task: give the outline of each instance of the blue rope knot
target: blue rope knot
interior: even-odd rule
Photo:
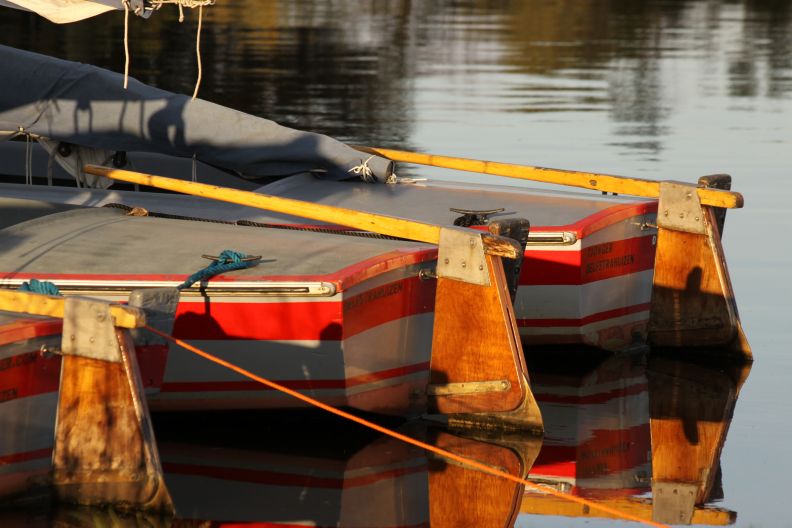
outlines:
[[[238,252],[231,250],[223,250],[217,258],[217,259],[205,268],[196,272],[188,277],[184,282],[177,287],[179,290],[191,287],[195,282],[202,282],[217,275],[236,270],[248,268],[257,265],[261,261],[261,257],[252,257],[243,253]]]
[[[27,282],[22,283],[18,289],[19,291],[43,294],[54,296],[60,296],[62,295],[58,287],[53,283],[49,281],[42,281],[34,278]]]

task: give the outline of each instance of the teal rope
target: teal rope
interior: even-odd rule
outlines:
[[[181,284],[177,287],[179,290],[191,287],[195,282],[201,282],[220,274],[236,270],[248,268],[256,265],[260,262],[260,258],[254,260],[242,261],[250,256],[231,250],[224,250],[218,257],[218,259],[205,268],[191,275]]]
[[[40,281],[34,278],[27,282],[22,283],[18,289],[20,291],[44,294],[54,296],[60,296],[62,295],[59,289],[54,283],[47,281]]]

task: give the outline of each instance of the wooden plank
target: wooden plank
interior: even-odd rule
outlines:
[[[354,146],[360,151],[381,156],[393,161],[418,164],[451,169],[513,178],[583,188],[605,192],[653,198],[659,198],[659,181],[575,171],[504,163],[410,152],[388,149],[359,146]],[[741,194],[724,190],[700,188],[698,192],[702,204],[725,208],[743,208],[744,201]]]
[[[115,363],[72,355],[63,356],[55,437],[52,478],[57,497],[64,502],[85,505],[101,505],[110,504],[121,509],[155,511],[173,513],[173,505],[166,488],[145,400],[144,390],[134,355],[134,345],[127,330],[116,330],[122,361]]]
[[[91,165],[87,165],[84,170],[88,173],[113,179],[237,204],[334,224],[405,239],[433,244],[439,244],[441,226],[427,223],[350,209],[273,196],[141,173]],[[520,250],[519,245],[508,239],[483,233],[482,237],[485,249],[488,254],[511,258],[516,258]]]
[[[63,319],[65,299],[59,296],[51,296],[15,290],[8,290],[0,289],[0,311],[5,311],[53,317]],[[146,323],[144,311],[134,308],[113,303],[110,307],[110,312],[114,320],[114,326],[125,328],[142,328]]]
[[[620,519],[619,518],[589,507],[550,495],[545,495],[532,492],[527,492],[523,497],[520,512],[524,514],[574,517]],[[653,507],[652,502],[646,499],[627,497],[629,498],[594,499],[596,502],[649,521],[652,521]],[[692,519],[692,524],[699,525],[722,526],[734,524],[738,515],[735,512],[715,507],[696,507]]]
[[[649,339],[652,346],[665,347],[732,346],[734,352],[749,360],[752,356],[751,351],[740,324],[733,292],[713,208],[704,206],[705,234],[688,233],[659,227],[658,233],[649,326]]]
[[[476,393],[436,395],[430,398],[429,403],[432,410],[445,414],[461,413],[475,422],[475,413],[483,413],[482,419],[489,422],[490,414],[494,424],[499,420],[497,413],[516,412],[515,416],[502,415],[503,421],[515,420],[523,429],[542,429],[541,415],[529,387],[526,366],[501,259],[487,255],[491,286],[481,286],[438,278],[429,385],[438,386],[455,383],[487,382],[506,380],[509,385],[509,390]]]

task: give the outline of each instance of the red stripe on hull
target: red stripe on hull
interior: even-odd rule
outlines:
[[[0,346],[38,337],[60,334],[62,330],[62,320],[20,319],[4,325],[0,327]]]
[[[56,392],[59,386],[61,357],[57,356],[45,358],[40,355],[40,351],[36,350],[0,360],[0,403],[21,398]]]
[[[534,328],[566,327],[571,328],[580,327],[614,318],[641,312],[648,311],[650,307],[650,303],[643,303],[637,305],[601,312],[577,319],[519,319],[517,324],[521,327]]]
[[[416,364],[350,377],[345,379],[327,380],[274,380],[288,388],[297,390],[345,389],[361,385],[368,384],[401,377],[428,370],[429,366],[428,361]],[[249,381],[228,381],[224,382],[168,382],[163,384],[162,392],[216,392],[274,390],[257,382]]]
[[[343,301],[344,317],[344,337],[347,338],[379,325],[395,320],[418,314],[430,313],[434,311],[435,299],[436,281],[426,281],[416,277],[394,282],[372,289]]]
[[[654,236],[644,236],[620,240],[584,247],[581,271],[581,284],[589,283],[601,280],[643,271],[653,269],[655,258],[655,246],[653,242]]]
[[[180,339],[221,340],[307,340],[338,341],[391,321],[423,313],[431,313],[434,309],[435,281],[423,281],[417,277],[411,277],[374,288],[342,301],[290,302],[240,302],[226,303],[209,300],[205,302],[181,302],[178,307],[173,335]]]
[[[342,336],[342,310],[340,301],[296,302],[242,302],[224,303],[210,300],[203,302],[181,302],[178,307],[173,332],[174,337],[185,339],[218,340],[238,339],[243,340],[340,340]]]
[[[520,277],[520,286],[544,285],[579,285],[653,269],[655,258],[655,247],[652,241],[653,236],[642,236],[584,247],[581,251],[536,251],[526,250]]]
[[[26,452],[0,456],[0,466],[5,465],[25,462],[38,459],[50,458],[52,454],[52,448],[44,448],[42,449]]]

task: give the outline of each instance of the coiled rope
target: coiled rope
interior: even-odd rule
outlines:
[[[182,340],[150,327],[146,326],[147,330],[195,354],[259,383],[300,400],[308,404],[376,431],[467,466],[471,467],[484,473],[503,478],[515,483],[523,485],[534,490],[568,500],[622,519],[638,522],[649,526],[668,528],[665,524],[658,523],[576,496],[543,486],[501,470],[496,469],[474,460],[412,438],[367,420],[331,406],[272,381],[252,373],[236,365],[217,357]]]
[[[231,271],[252,267],[258,264],[261,260],[260,256],[253,257],[242,253],[231,250],[224,250],[220,254],[212,263],[205,268],[196,272],[191,275],[181,284],[177,287],[179,290],[191,287],[196,282],[202,282],[217,275]]]
[[[47,281],[42,281],[34,278],[27,282],[22,283],[18,289],[19,291],[43,294],[54,296],[61,296],[62,294],[59,289],[54,283]]]

